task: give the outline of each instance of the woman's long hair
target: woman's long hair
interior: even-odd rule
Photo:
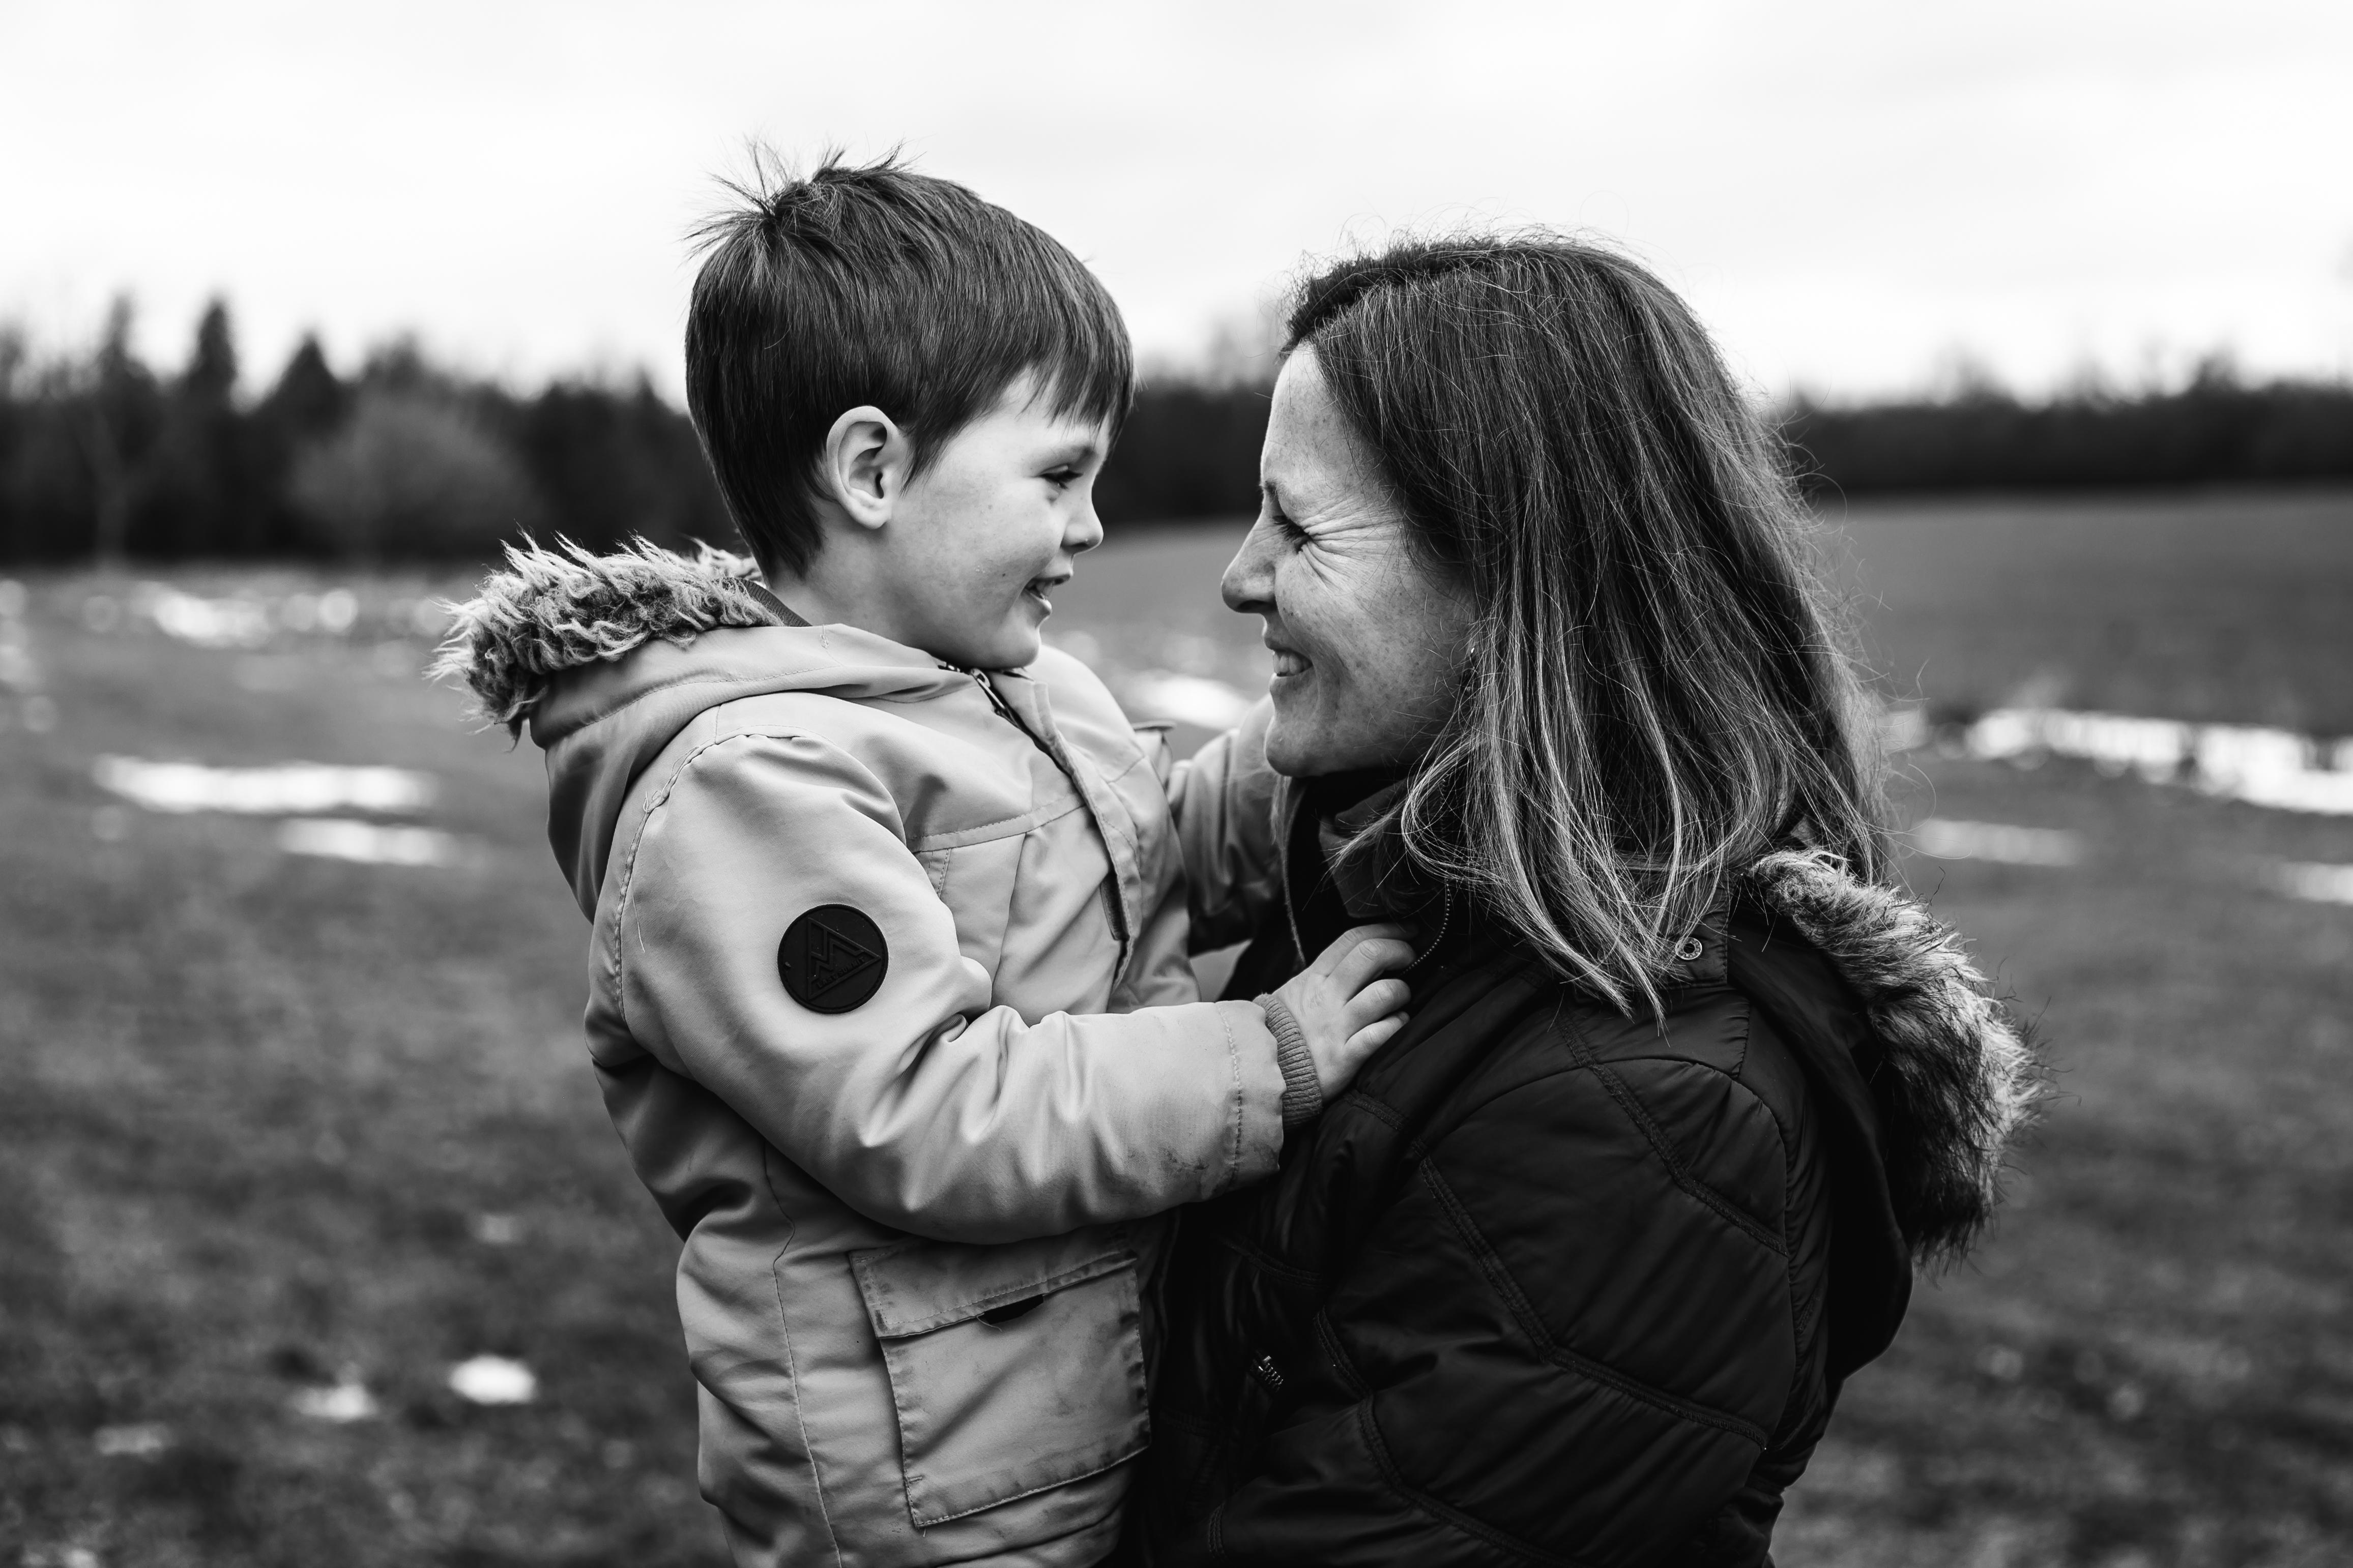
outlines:
[[[1657,1000],[1677,945],[1758,855],[1793,841],[1832,851],[1867,881],[1888,877],[1877,745],[1861,686],[1835,625],[1784,454],[1686,305],[1649,272],[1620,255],[1556,235],[1419,239],[1334,265],[1304,283],[1288,321],[1288,351],[1310,345],[1344,414],[1376,454],[1425,558],[1465,584],[1480,608],[1463,698],[1419,772],[1397,818],[1407,853],[1428,871],[1463,889],[1535,948],[1557,972],[1626,1008]]]

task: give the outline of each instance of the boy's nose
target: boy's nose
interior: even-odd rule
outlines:
[[[1104,537],[1104,530],[1091,500],[1082,504],[1065,533],[1065,547],[1073,554],[1083,552],[1099,545]]]

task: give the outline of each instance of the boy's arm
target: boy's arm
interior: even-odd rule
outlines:
[[[697,749],[653,797],[614,897],[616,991],[630,1035],[659,1060],[713,1091],[779,1151],[860,1212],[901,1230],[959,1241],[1002,1241],[1139,1216],[1210,1196],[1272,1172],[1281,1145],[1284,1078],[1261,1009],[1251,1003],[1190,1004],[1124,1015],[1050,1016],[1031,1026],[1008,1007],[990,1006],[990,974],[961,953],[952,916],[902,838],[896,805],[879,779],[840,750],[810,737],[739,733]],[[880,988],[855,1008],[828,1014],[797,1002],[779,973],[779,942],[797,918],[824,905],[848,905],[875,923],[885,951]]]
[[[1271,700],[1261,699],[1236,728],[1208,742],[1192,758],[1177,765],[1168,786],[1170,807],[1187,882],[1195,952],[1208,951],[1247,940],[1254,934],[1262,915],[1281,900],[1280,858],[1273,808],[1277,777],[1265,758],[1265,735],[1271,711]]]

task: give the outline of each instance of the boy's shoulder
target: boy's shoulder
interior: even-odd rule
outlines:
[[[1152,758],[1166,752],[1163,725],[1134,722],[1103,680],[1088,664],[1065,651],[1048,645],[1020,675],[1044,689],[1058,730],[1113,771],[1122,771],[1140,758]]]

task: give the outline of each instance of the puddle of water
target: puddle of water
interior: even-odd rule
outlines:
[[[2050,709],[2013,708],[1989,711],[1968,729],[1963,743],[1970,756],[2032,766],[2050,754],[2088,760],[2112,776],[2133,771],[2152,782],[2185,784],[2211,795],[2271,808],[2330,815],[2353,815],[2353,739],[2328,744],[2290,731],[2253,726],[2211,725]]]
[[[33,653],[30,633],[24,618],[30,598],[23,584],[10,578],[0,578],[0,691],[16,694],[14,701],[0,700],[0,732],[20,723],[26,731],[40,735],[55,728],[58,711],[54,701],[42,689],[42,673]]]
[[[461,858],[462,847],[457,838],[438,830],[405,826],[388,826],[349,818],[295,817],[280,825],[278,846],[286,852],[361,863],[423,867],[452,866]]]
[[[2314,901],[2353,905],[2353,865],[2310,862],[2284,862],[2273,867],[2270,880],[2278,890],[2297,898]]]
[[[1916,824],[1910,834],[1915,847],[1923,854],[1936,859],[1975,859],[2018,865],[2073,866],[2084,858],[2084,843],[2081,836],[2073,832],[1954,819],[1928,818]]]
[[[380,1406],[364,1384],[356,1367],[346,1367],[334,1384],[299,1390],[289,1402],[296,1413],[310,1418],[337,1424],[346,1424],[369,1418],[380,1413]]]
[[[523,1363],[493,1355],[478,1355],[450,1368],[447,1379],[448,1386],[460,1396],[476,1405],[497,1405],[529,1404],[537,1396],[536,1374]]]
[[[101,788],[150,810],[175,813],[211,811],[254,815],[317,814],[348,809],[404,816],[430,806],[438,790],[434,777],[415,771],[376,766],[336,766],[302,763],[258,767],[212,767],[191,763],[154,762],[111,755],[96,758],[92,776]]]
[[[141,584],[132,595],[129,609],[133,617],[148,620],[167,636],[204,648],[256,647],[268,644],[276,626],[300,633],[348,634],[358,617],[358,599],[349,589],[336,588],[316,595],[299,593],[274,601],[250,595],[209,599],[158,583]],[[85,617],[96,630],[100,621],[111,625],[115,614],[95,598],[85,608]]]
[[[438,600],[403,596],[366,602],[347,586],[268,594],[257,589],[215,597],[188,592],[165,583],[150,581],[134,584],[126,595],[93,594],[81,602],[80,616],[85,629],[99,636],[147,626],[191,646],[216,649],[257,649],[281,635],[344,638],[365,628],[371,636],[438,639],[448,628],[448,617]]]

